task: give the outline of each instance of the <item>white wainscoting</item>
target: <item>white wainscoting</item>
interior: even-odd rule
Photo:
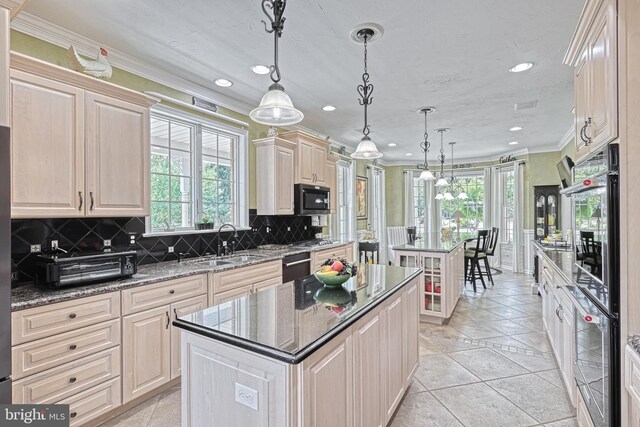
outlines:
[[[534,261],[535,251],[533,246],[533,242],[535,238],[534,229],[525,229],[523,231],[524,237],[523,241],[524,245],[524,274],[533,274],[534,266]]]

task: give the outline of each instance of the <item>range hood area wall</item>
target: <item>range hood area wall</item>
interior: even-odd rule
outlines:
[[[27,283],[33,281],[33,267],[35,255],[30,252],[31,245],[40,245],[43,250],[50,246],[51,240],[57,240],[61,248],[70,251],[95,251],[104,249],[104,240],[111,240],[111,247],[113,251],[137,250],[138,265],[177,260],[179,253],[188,253],[193,257],[216,253],[218,233],[186,234],[155,237],[141,237],[145,230],[145,219],[141,217],[128,218],[39,219],[12,220],[11,255],[18,274],[18,283]],[[298,241],[313,239],[320,228],[311,226],[311,216],[258,216],[252,208],[249,213],[251,231],[238,231],[239,236],[236,250],[252,249],[265,244],[285,244]],[[233,232],[228,228],[222,234],[223,239],[229,239]],[[129,245],[130,233],[135,233],[136,241],[134,245]],[[174,252],[168,253],[172,245]]]

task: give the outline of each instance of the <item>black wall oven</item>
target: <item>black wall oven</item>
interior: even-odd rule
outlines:
[[[330,189],[326,187],[312,185],[296,184],[294,188],[295,213],[299,215],[324,215],[330,213],[330,207],[329,203],[330,195]]]

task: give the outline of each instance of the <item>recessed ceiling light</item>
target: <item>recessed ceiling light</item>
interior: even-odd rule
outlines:
[[[251,71],[256,74],[263,75],[269,74],[270,72],[270,67],[263,65],[255,65],[251,67]]]
[[[519,126],[516,126],[509,129],[509,130],[513,132],[522,130],[523,128]]]
[[[509,145],[515,145],[519,144],[519,141],[513,141],[509,142]]]
[[[395,143],[389,143],[388,146],[391,147],[395,147],[398,145]]]
[[[518,73],[518,72],[522,72],[528,70],[533,67],[533,63],[527,62],[526,63],[522,63],[515,65],[509,69],[509,72]]]
[[[405,153],[405,156],[411,156],[414,154],[412,153]]]
[[[321,108],[323,109],[321,110],[330,112],[331,111],[335,111],[336,109],[336,107],[332,105],[327,105]]]
[[[229,80],[222,78],[218,79],[217,79],[213,82],[217,85],[221,87],[229,87],[233,85],[233,82]]]

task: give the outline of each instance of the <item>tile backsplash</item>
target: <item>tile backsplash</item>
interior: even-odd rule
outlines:
[[[147,264],[178,259],[178,253],[189,253],[191,257],[217,253],[218,233],[181,234],[153,237],[141,237],[145,230],[145,219],[141,217],[128,218],[102,218],[40,219],[12,220],[11,254],[18,274],[18,282],[29,282],[33,280],[33,267],[34,257],[31,253],[31,245],[40,245],[43,251],[51,247],[51,240],[58,240],[59,248],[74,252],[103,250],[105,240],[110,240],[112,250],[136,250],[138,255],[138,264]],[[311,226],[311,216],[257,216],[254,209],[249,211],[250,226],[252,230],[238,231],[236,250],[250,249],[267,244],[282,244],[312,239],[321,228]],[[234,232],[229,228],[225,228],[219,237],[223,240],[229,240]],[[135,243],[131,246],[129,238],[135,235]],[[168,252],[172,245],[174,253]]]

